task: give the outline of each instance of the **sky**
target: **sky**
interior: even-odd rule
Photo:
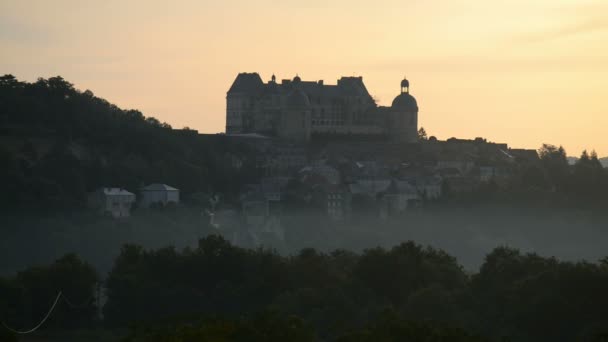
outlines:
[[[0,0],[0,74],[12,74],[22,80],[28,81],[60,75],[82,90],[88,89],[122,108],[136,109],[178,128],[187,126],[205,133],[224,132],[226,93],[238,72],[258,72],[266,82],[274,72],[278,79],[292,78],[297,74],[304,80],[321,80],[333,85],[340,76],[362,76],[369,92],[383,105],[389,105],[398,93],[401,79],[406,75],[420,107],[419,124],[438,139],[484,137],[490,141],[507,143],[514,148],[538,148],[544,143],[564,145],[569,155],[579,155],[583,149],[596,150],[601,157],[608,154],[608,3],[604,0],[378,0],[374,1],[344,0],[230,0],[216,1],[106,0],[102,1],[74,0]]]

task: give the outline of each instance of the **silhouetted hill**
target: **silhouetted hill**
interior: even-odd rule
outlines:
[[[600,163],[604,166],[602,167],[608,168],[608,157],[603,157],[605,158],[600,158]]]
[[[182,190],[185,195],[202,191],[219,191],[229,193],[237,189],[239,180],[245,181],[253,175],[247,164],[239,171],[232,168],[230,155],[241,155],[246,161],[247,148],[231,142],[221,135],[200,135],[191,129],[176,130],[152,117],[146,117],[139,111],[122,109],[101,98],[97,97],[89,90],[81,91],[59,76],[46,79],[41,78],[32,83],[21,82],[11,75],[0,76],[0,174],[9,191],[3,191],[0,200],[4,209],[16,208],[29,209],[50,209],[82,207],[86,193],[102,186],[122,187],[135,192],[145,183],[158,182],[170,184]]]

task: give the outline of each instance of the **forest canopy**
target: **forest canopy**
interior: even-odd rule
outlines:
[[[494,340],[530,341],[570,341],[597,336],[608,336],[608,257],[598,262],[565,262],[500,246],[487,255],[478,272],[467,274],[454,258],[443,251],[407,241],[389,249],[375,247],[358,254],[340,249],[326,254],[313,249],[304,249],[295,255],[281,256],[271,250],[238,248],[219,236],[211,235],[199,241],[198,247],[179,251],[171,247],[148,251],[137,245],[124,246],[104,284],[107,301],[103,307],[103,324],[110,329],[135,327],[127,341],[164,341],[170,337],[182,342],[196,336],[213,340],[213,336],[233,340],[240,336],[276,336],[272,340],[288,339],[307,341],[318,339],[344,341],[401,340],[405,338],[434,341],[473,341]],[[97,279],[93,270],[74,256],[66,256],[48,267],[28,269],[11,278],[0,279],[0,311],[4,322],[24,325],[43,315],[56,291],[62,290],[74,300],[84,301],[86,305],[78,310],[66,305],[60,308],[47,328],[73,329],[96,325],[97,301],[91,300]]]

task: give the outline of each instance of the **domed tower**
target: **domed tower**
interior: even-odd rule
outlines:
[[[391,139],[396,142],[401,142],[410,143],[417,142],[417,132],[418,110],[419,110],[416,99],[410,95],[410,85],[408,79],[403,79],[401,82],[401,90],[399,95],[393,100],[389,116],[388,124],[387,128]]]
[[[303,91],[296,87],[287,97],[286,102],[285,111],[282,116],[281,121],[281,125],[279,131],[279,136],[286,139],[306,142],[310,140],[311,130],[311,105],[308,96]]]

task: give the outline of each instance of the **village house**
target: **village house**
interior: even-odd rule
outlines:
[[[410,207],[417,205],[417,203],[420,199],[416,188],[404,181],[391,180],[391,181],[388,187],[384,192],[382,199],[381,214],[384,213],[388,216],[398,215]]]
[[[420,177],[413,179],[411,183],[416,189],[421,198],[425,200],[434,200],[439,199],[442,195],[442,185],[443,181],[441,177],[437,175],[433,175],[435,176]]]
[[[180,200],[179,190],[175,188],[165,184],[151,184],[140,189],[141,201],[140,205],[145,208],[148,208],[154,205],[160,205],[164,206],[170,203],[178,204]]]
[[[326,199],[327,209],[327,213],[330,218],[334,220],[341,220],[345,219],[349,217],[351,213],[351,203],[352,197],[348,187],[343,185],[336,185],[328,184],[325,188]]]
[[[90,208],[96,210],[101,214],[110,216],[116,218],[129,217],[131,208],[137,197],[132,193],[124,189],[118,188],[111,188],[103,187],[93,192],[88,195],[87,203]]]

